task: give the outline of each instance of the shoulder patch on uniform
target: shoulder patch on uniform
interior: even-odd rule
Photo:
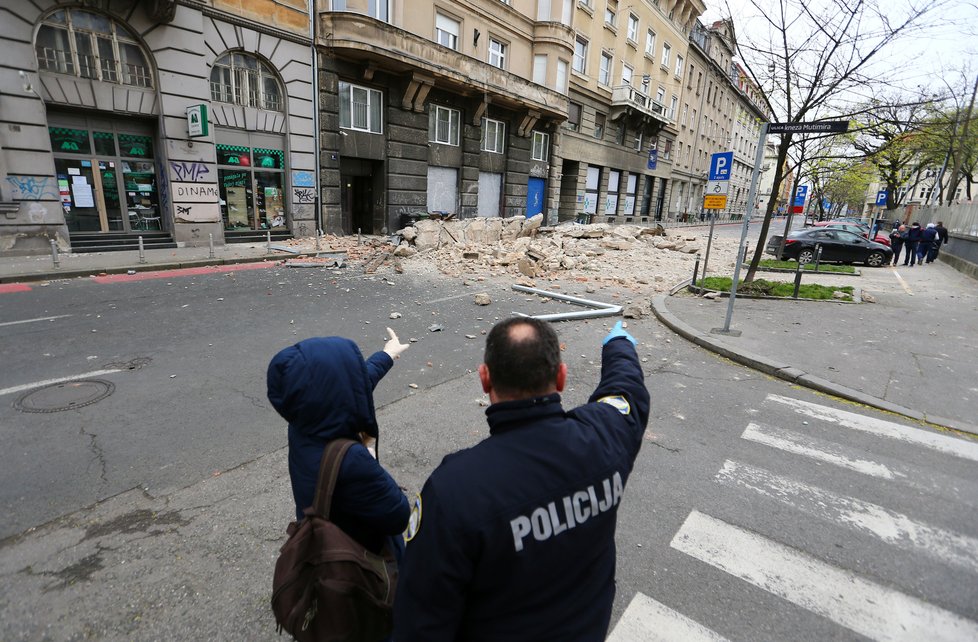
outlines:
[[[416,494],[411,503],[411,513],[407,527],[404,533],[405,542],[410,542],[416,535],[420,528],[422,516],[422,502],[420,494]]]
[[[630,412],[630,404],[623,396],[617,395],[609,396],[603,397],[597,400],[600,403],[605,403],[611,405],[622,414],[627,416]]]

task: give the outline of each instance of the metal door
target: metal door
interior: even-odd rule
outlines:
[[[544,204],[545,180],[541,178],[534,178],[532,177],[528,179],[527,208],[526,214],[527,218],[534,216],[543,212]]]

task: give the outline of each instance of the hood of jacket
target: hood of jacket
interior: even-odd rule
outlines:
[[[282,350],[272,358],[267,371],[267,396],[273,407],[289,424],[290,436],[302,441],[313,440],[320,443],[342,437],[357,439],[359,432],[365,432],[374,437],[378,434],[372,390],[365,362],[360,350],[353,341],[339,337],[310,338]]]

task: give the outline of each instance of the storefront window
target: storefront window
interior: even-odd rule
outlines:
[[[284,154],[282,150],[235,145],[217,144],[218,174],[222,213],[226,229],[268,229],[286,226]]]
[[[101,155],[113,156],[117,155],[116,146],[115,134],[111,132],[103,132],[95,131],[93,134],[94,145],[96,154]]]
[[[153,142],[152,138],[148,136],[144,136],[128,134],[119,134],[118,138],[122,156],[137,158],[154,158]]]
[[[84,130],[65,128],[49,127],[49,133],[52,146],[52,150],[55,154],[62,153],[87,154],[91,154],[91,145],[89,139],[89,132]]]

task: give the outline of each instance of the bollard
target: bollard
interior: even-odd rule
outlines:
[[[799,291],[801,282],[802,274],[802,266],[800,262],[797,262],[794,280],[794,285],[793,298],[797,299],[799,296]]]
[[[144,247],[144,242],[141,234],[138,238],[139,260],[140,264],[146,263]]]
[[[822,252],[822,248],[821,244],[816,244],[815,261],[815,266],[814,271],[818,273],[819,267],[820,257]]]
[[[322,231],[318,229],[316,231],[315,247],[318,252],[321,248],[320,239]]]
[[[358,228],[357,233],[357,244],[358,246],[361,245],[361,228]]]
[[[745,243],[744,248],[743,264],[747,264],[749,263],[748,259],[749,249],[749,243]]]
[[[270,230],[266,230],[266,249],[267,253],[271,254],[271,239]]]
[[[59,252],[58,248],[57,243],[54,239],[50,239],[50,243],[51,247],[53,264],[55,268],[60,268],[60,263]]]
[[[695,288],[696,284],[699,269],[700,261],[700,254],[696,254],[692,279],[691,283]]]
[[[213,259],[215,256],[213,237],[213,233],[209,233],[209,258]]]

